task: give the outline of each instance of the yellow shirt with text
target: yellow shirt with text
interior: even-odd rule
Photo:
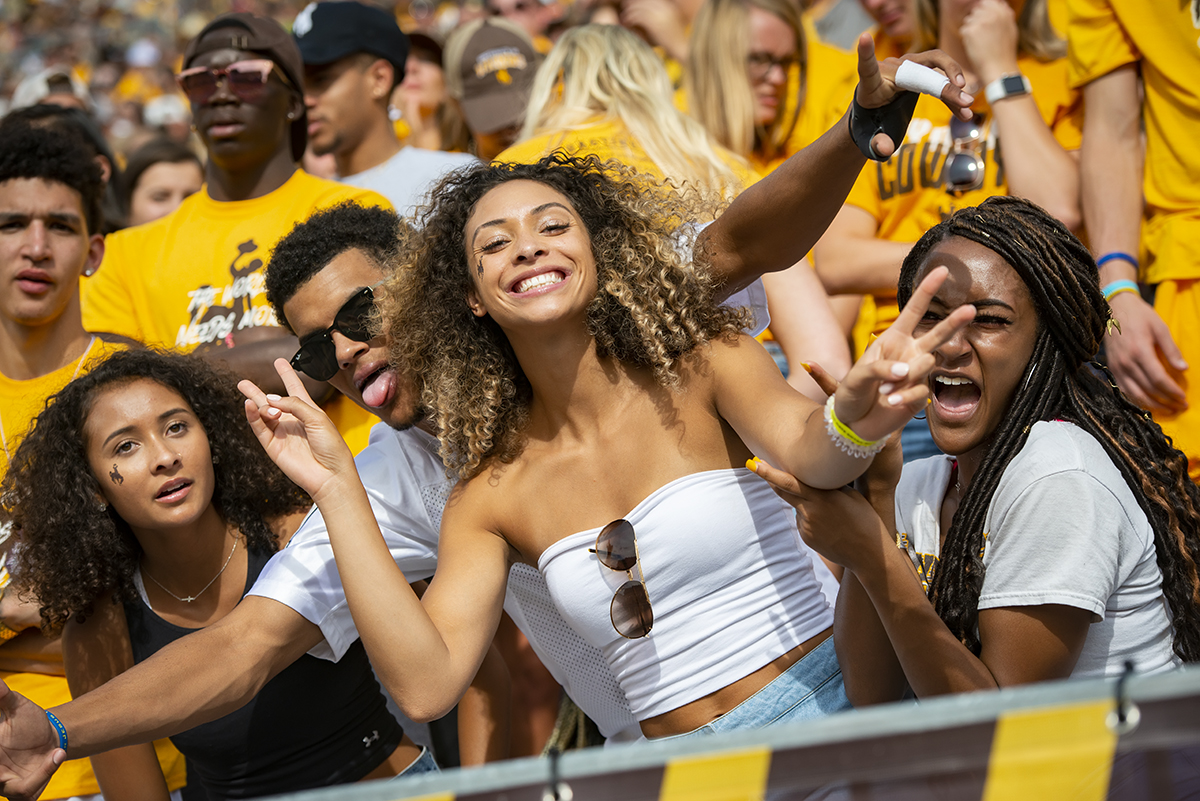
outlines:
[[[845,202],[869,213],[876,220],[876,237],[888,241],[912,243],[959,208],[977,205],[989,197],[1009,194],[995,127],[990,124],[991,115],[985,101],[977,101],[975,109],[984,139],[977,152],[984,162],[984,178],[980,188],[959,194],[946,191],[944,169],[953,145],[950,129],[951,112],[940,100],[924,95],[920,96],[904,142],[896,154],[885,162],[867,162]],[[1069,151],[1079,149],[1082,136],[1082,105],[1079,93],[1068,88],[1066,59],[1045,63],[1023,55],[1018,61],[1021,73],[1029,79],[1038,110],[1060,146]],[[868,334],[883,332],[899,314],[893,293],[875,295],[874,322],[865,321],[855,329],[855,351],[862,354]]]
[[[1200,150],[1196,149],[1200,131],[1200,25],[1196,3],[1137,0],[1068,0],[1068,37],[1071,86],[1080,87],[1123,66],[1136,63],[1140,70],[1144,91],[1145,166],[1144,173],[1145,214],[1142,235],[1142,280],[1148,283],[1200,278]]]
[[[114,233],[107,238],[104,260],[96,275],[85,282],[82,297],[83,322],[86,330],[116,334],[150,345],[187,351],[222,340],[231,341],[235,333],[246,329],[279,326],[265,296],[264,269],[274,244],[316,211],[346,200],[390,208],[388,201],[372,191],[317,178],[298,170],[281,187],[261,197],[244,201],[217,202],[203,189],[186,199],[176,211],[157,221]],[[366,446],[369,429],[378,419],[339,394],[323,407],[355,453]]]
[[[11,457],[49,398],[61,390],[75,377],[106,358],[121,347],[93,339],[79,358],[49,374],[26,380],[14,380],[0,373],[0,438],[3,448],[0,477],[6,472]],[[72,698],[63,675],[49,675],[41,673],[0,671],[0,678],[12,689],[45,709],[69,702]],[[55,773],[41,798],[58,799],[99,793],[99,788],[88,759],[67,760]],[[170,789],[182,787],[186,780],[184,759],[166,739],[154,743],[160,764]],[[61,658],[51,662],[41,658],[39,653],[22,653],[20,649],[23,638],[37,635],[25,634],[4,645],[3,656],[46,663],[48,670],[62,674]]]

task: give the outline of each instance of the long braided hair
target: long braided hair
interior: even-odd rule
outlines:
[[[1174,630],[1174,652],[1185,662],[1200,661],[1200,490],[1188,477],[1186,457],[1174,447],[1155,422],[1116,388],[1108,374],[1093,369],[1091,360],[1098,351],[1111,317],[1099,285],[1098,269],[1087,248],[1058,221],[1032,203],[1015,197],[992,197],[976,208],[964,208],[926,233],[907,256],[899,278],[898,297],[902,306],[911,298],[917,276],[935,245],[952,236],[979,243],[1007,261],[1027,286],[1041,323],[1034,350],[1010,407],[992,435],[992,441],[955,514],[942,549],[939,568],[929,588],[930,599],[942,620],[965,645],[978,655],[977,608],[984,575],[982,560],[985,516],[1004,471],[1024,445],[1034,422],[1065,418],[1095,437],[1120,471],[1153,528],[1156,554]]]

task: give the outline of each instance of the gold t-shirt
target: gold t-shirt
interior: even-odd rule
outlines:
[[[1145,218],[1142,234],[1142,280],[1150,283],[1200,277],[1200,151],[1196,150],[1200,129],[1200,19],[1193,19],[1196,3],[1137,0],[1067,0],[1070,83],[1077,88],[1130,63],[1139,65],[1144,89],[1143,114],[1146,141],[1144,178]]]

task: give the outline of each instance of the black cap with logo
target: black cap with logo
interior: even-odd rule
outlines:
[[[305,7],[293,22],[293,34],[305,65],[323,65],[335,62],[350,55],[365,53],[384,59],[393,65],[396,85],[403,80],[410,44],[408,38],[400,29],[394,17],[383,9],[353,0],[342,0],[331,2],[314,2]]]

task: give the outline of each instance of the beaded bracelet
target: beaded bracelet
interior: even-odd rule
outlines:
[[[1106,301],[1110,301],[1114,296],[1123,292],[1132,292],[1140,295],[1140,290],[1138,284],[1132,280],[1126,279],[1121,279],[1110,282],[1102,288],[1102,293]]]
[[[1096,262],[1098,267],[1102,267],[1106,264],[1112,261],[1119,260],[1127,262],[1136,269],[1140,269],[1140,265],[1138,259],[1134,256],[1130,254],[1122,252],[1110,252],[1100,257]]]
[[[876,441],[869,441],[860,437],[847,425],[837,418],[835,410],[835,396],[831,395],[824,406],[824,416],[827,431],[834,443],[844,452],[856,458],[870,458],[878,454],[885,447],[887,442],[886,438]]]
[[[58,718],[51,712],[48,709],[45,714],[51,724],[57,731],[59,747],[65,751],[67,750],[68,740],[66,729]]]

